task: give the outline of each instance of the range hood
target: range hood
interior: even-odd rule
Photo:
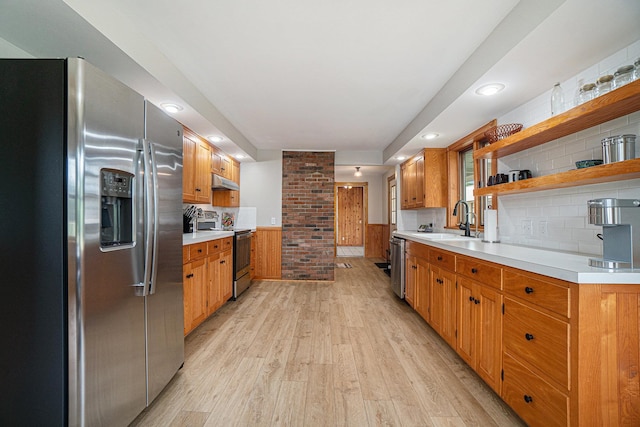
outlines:
[[[233,181],[216,174],[212,174],[212,190],[233,190],[238,191],[240,186]]]

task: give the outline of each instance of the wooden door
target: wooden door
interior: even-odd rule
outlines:
[[[223,304],[227,301],[232,297],[233,289],[233,269],[232,250],[226,250],[221,253],[220,261],[220,284],[222,299],[221,304]]]
[[[472,367],[475,367],[476,347],[476,333],[475,326],[476,320],[474,302],[475,302],[474,291],[472,282],[464,278],[458,277],[457,301],[458,303],[457,311],[458,321],[457,326],[458,330],[456,350],[460,357]]]
[[[206,305],[207,299],[208,281],[206,263],[206,259],[201,258],[184,265],[183,271],[185,276],[184,285],[184,325],[185,335],[199,325],[207,316],[207,309]]]
[[[416,257],[416,275],[415,279],[416,295],[416,306],[414,307],[419,314],[428,322],[429,321],[430,299],[430,294],[429,265],[427,260],[419,257]]]
[[[415,307],[416,282],[417,278],[417,261],[416,257],[411,255],[407,255],[406,259],[405,280],[405,300],[411,307]]]
[[[183,142],[183,202],[196,202],[195,186],[196,166],[196,150],[197,142],[184,135]]]
[[[431,301],[430,320],[430,324],[436,332],[442,336],[442,326],[444,307],[443,308],[444,296],[444,281],[441,275],[441,269],[437,267],[431,266],[430,275]]]
[[[443,307],[441,329],[441,335],[449,344],[454,349],[456,346],[456,276],[453,272],[445,270],[441,270],[441,279],[443,283],[443,299],[441,303]]]
[[[348,188],[338,187],[338,233],[337,246],[364,246],[363,232],[364,220],[363,207],[364,196],[363,187],[354,187]]]
[[[222,294],[220,280],[220,260],[221,256],[219,252],[208,257],[208,297],[207,316],[209,316],[219,308],[222,304]]]
[[[485,381],[490,386],[499,394],[501,382],[500,379],[501,357],[502,341],[501,343],[502,331],[502,295],[491,287],[479,285],[476,294],[479,301],[476,308],[476,316],[477,321],[476,326],[476,346],[477,352],[476,371]]]
[[[196,145],[196,173],[195,180],[196,186],[195,190],[196,200],[197,203],[211,203],[211,174],[210,172],[211,168],[210,164],[211,160],[211,147],[205,142],[201,142]]]

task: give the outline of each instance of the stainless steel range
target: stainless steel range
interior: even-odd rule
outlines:
[[[251,230],[244,229],[242,230],[234,230],[233,261],[234,270],[233,285],[233,300],[236,300],[237,297],[249,287],[251,283],[250,274],[251,242]]]

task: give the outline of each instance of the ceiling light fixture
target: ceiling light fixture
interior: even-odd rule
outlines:
[[[492,83],[484,85],[476,89],[475,93],[479,95],[486,96],[491,96],[496,94],[501,91],[505,88],[505,85],[500,83]]]
[[[429,133],[422,135],[422,139],[429,140],[431,140],[436,138],[440,135],[436,133],[431,132],[433,133]]]
[[[161,106],[164,110],[170,113],[176,113],[183,110],[183,107],[177,104],[169,103],[162,103]]]
[[[355,167],[356,170],[354,174],[355,177],[360,177],[362,176],[362,172],[360,171],[360,167]]]
[[[401,161],[406,159],[406,157],[401,155],[402,156],[397,156],[396,159]]]
[[[209,136],[208,138],[211,142],[218,143],[223,141],[223,138],[220,136]]]
[[[238,159],[243,159],[245,156],[242,154],[238,154],[234,157]]]

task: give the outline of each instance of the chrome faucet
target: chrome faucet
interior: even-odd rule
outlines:
[[[453,216],[457,216],[457,210],[459,205],[462,204],[466,208],[464,216],[464,222],[463,222],[459,224],[459,228],[464,231],[464,236],[469,237],[471,236],[470,232],[469,213],[469,207],[466,201],[462,200],[458,200],[455,205],[453,212]]]

